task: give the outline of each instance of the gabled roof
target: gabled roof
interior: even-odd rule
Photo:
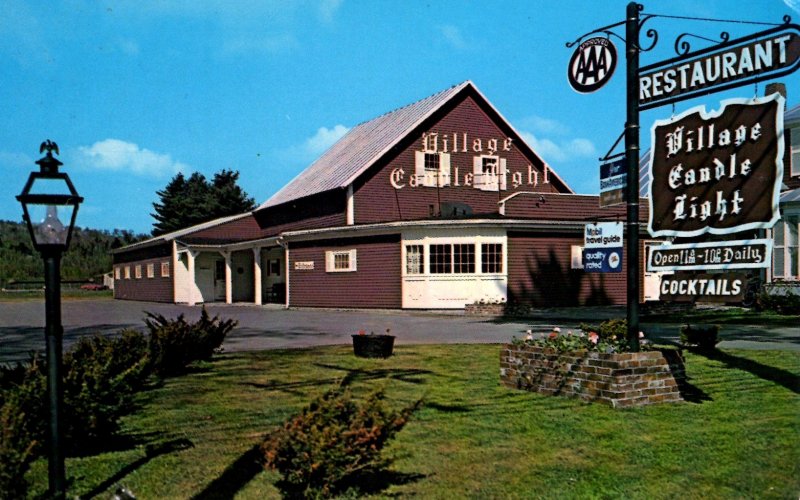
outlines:
[[[171,232],[116,249],[112,250],[112,254],[132,250],[141,247],[146,247],[165,242],[169,242],[200,231],[211,228],[246,217],[251,215],[251,211],[246,213],[223,217]]]
[[[290,182],[256,209],[258,210],[275,206],[297,199],[339,188],[345,188],[388,152],[424,121],[465,89],[471,88],[486,102],[509,127],[512,127],[481,93],[473,83],[468,80],[416,102],[355,126],[320,157]],[[552,170],[549,172],[569,189],[568,185]]]

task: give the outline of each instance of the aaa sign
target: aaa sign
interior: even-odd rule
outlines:
[[[652,236],[671,236],[690,237],[707,233],[729,234],[746,230],[771,227],[779,218],[778,203],[783,170],[783,119],[784,99],[778,93],[760,100],[738,99],[724,100],[722,109],[716,113],[706,113],[703,107],[691,109],[673,119],[656,121],[652,129],[653,150],[649,167],[651,182],[649,188],[649,231]]]

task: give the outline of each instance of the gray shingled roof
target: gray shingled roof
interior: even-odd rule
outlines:
[[[468,80],[416,102],[355,126],[311,165],[260,206],[257,210],[278,205],[297,199],[339,188],[345,188],[377,161],[416,127],[464,89],[470,87],[483,96],[472,82]],[[551,170],[551,174],[558,178],[569,189],[568,185],[556,174]]]
[[[784,120],[785,124],[793,123],[800,121],[800,105],[796,105],[795,107],[787,111],[784,116]]]
[[[378,117],[354,127],[312,164],[259,207],[260,209],[281,204],[296,199],[338,188],[345,188],[359,175],[386,152],[409,131],[468,85],[472,85],[469,80],[421,100]]]

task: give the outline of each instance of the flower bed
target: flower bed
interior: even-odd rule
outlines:
[[[585,401],[598,401],[616,407],[626,407],[650,404],[683,401],[678,386],[685,378],[684,364],[679,352],[673,350],[615,353],[582,350],[570,352],[559,352],[555,349],[524,342],[517,342],[503,345],[500,355],[500,377],[503,384],[510,387],[548,394],[579,398]]]

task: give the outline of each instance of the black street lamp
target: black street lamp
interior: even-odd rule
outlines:
[[[48,428],[49,448],[48,463],[50,496],[64,499],[66,492],[64,455],[61,443],[60,412],[63,395],[61,372],[63,328],[61,322],[60,267],[61,256],[69,245],[79,205],[84,200],[78,194],[68,176],[58,170],[62,164],[52,153],[60,154],[57,145],[48,139],[40,146],[40,153],[47,151],[46,155],[36,162],[40,168],[39,172],[31,172],[22,193],[15,198],[22,204],[23,214],[35,249],[41,253],[45,268],[45,325],[47,372],[47,388],[50,418]],[[66,226],[60,217],[67,221]]]

